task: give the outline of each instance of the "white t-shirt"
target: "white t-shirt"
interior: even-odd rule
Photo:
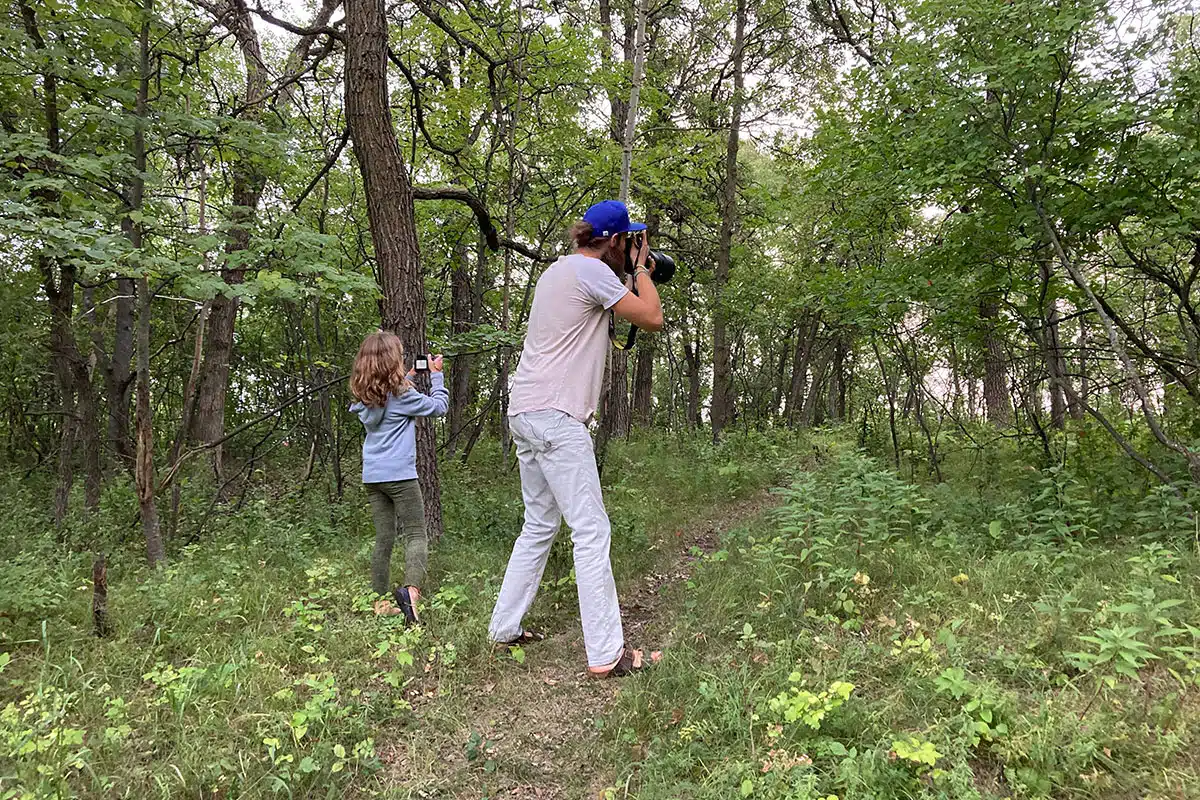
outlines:
[[[560,257],[537,281],[522,353],[513,381],[509,407],[509,415],[552,409],[561,411],[586,424],[597,409],[609,344],[607,311],[629,291],[602,260],[578,254]]]

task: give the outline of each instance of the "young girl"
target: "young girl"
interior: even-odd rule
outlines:
[[[349,410],[357,413],[365,428],[363,448],[363,480],[372,509],[376,533],[371,569],[373,590],[380,598],[375,604],[376,615],[403,614],[409,624],[417,623],[416,607],[425,578],[427,559],[427,542],[422,495],[417,481],[414,417],[446,415],[448,408],[448,393],[444,386],[441,355],[430,361],[432,387],[429,396],[415,390],[409,379],[414,372],[405,370],[403,344],[395,334],[379,331],[368,336],[361,345],[353,366],[349,389],[356,401]],[[392,592],[396,605],[385,597],[389,592],[390,560],[398,526],[405,546],[404,583]]]

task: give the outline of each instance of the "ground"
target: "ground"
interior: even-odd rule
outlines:
[[[601,797],[614,779],[608,765],[594,758],[602,731],[600,725],[628,681],[642,680],[642,676],[602,681],[588,677],[577,613],[559,615],[546,628],[547,640],[524,647],[524,665],[515,663],[508,654],[499,654],[476,685],[464,687],[463,718],[449,733],[428,738],[422,731],[379,752],[391,784],[397,787],[417,787],[426,796],[484,797],[529,800],[572,800]],[[624,589],[622,607],[627,642],[644,649],[669,649],[677,632],[671,621],[669,595],[673,587],[687,580],[698,556],[715,551],[721,534],[764,513],[776,499],[763,491],[673,529],[663,528],[656,543],[660,557],[652,570]],[[438,714],[436,696],[414,702],[419,714]],[[474,736],[479,744],[464,749]]]

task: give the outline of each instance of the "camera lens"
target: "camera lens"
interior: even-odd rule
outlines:
[[[659,251],[653,251],[649,252],[655,263],[655,267],[651,277],[655,283],[668,283],[673,277],[676,270],[676,264],[673,258],[666,254]]]

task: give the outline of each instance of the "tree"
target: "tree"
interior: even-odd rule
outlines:
[[[399,334],[409,355],[424,352],[427,346],[425,327],[426,306],[416,229],[413,190],[393,127],[388,92],[386,68],[388,61],[387,24],[382,0],[346,0],[345,110],[355,155],[362,177],[382,297],[382,326]],[[427,419],[417,423],[417,468],[423,495],[429,537],[440,538],[442,527],[436,447],[432,425]]]

